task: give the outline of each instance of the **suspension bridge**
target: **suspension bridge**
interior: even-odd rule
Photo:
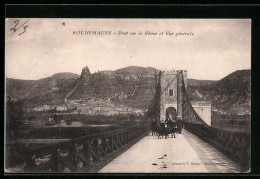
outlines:
[[[91,135],[69,140],[48,142],[43,146],[35,147],[31,148],[20,143],[11,142],[6,144],[6,159],[5,164],[8,165],[8,161],[13,161],[18,160],[22,160],[23,170],[18,172],[33,173],[62,173],[66,172],[81,173],[183,173],[233,173],[246,172],[250,170],[250,135],[242,132],[232,132],[212,127],[208,118],[201,118],[199,114],[194,109],[186,91],[187,87],[186,81],[187,75],[187,71],[176,71],[164,72],[160,71],[156,73],[155,78],[156,82],[155,87],[155,93],[146,116],[141,122],[134,126],[117,130]],[[176,135],[176,138],[158,139],[158,137],[151,134],[151,121],[156,120],[157,122],[166,120],[169,109],[176,111],[176,117],[181,120],[184,127],[181,133]]]

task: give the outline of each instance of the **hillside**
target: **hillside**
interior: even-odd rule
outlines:
[[[219,109],[223,109],[226,111],[233,111],[231,110],[237,111],[243,108],[243,110],[250,110],[251,104],[251,70],[239,70],[230,74],[224,78],[218,81],[205,85],[191,85],[189,84],[188,88],[188,92],[191,98],[195,100],[210,100],[213,106]]]
[[[111,99],[113,103],[118,105],[122,104],[128,106],[138,108],[146,108],[148,103],[152,100],[154,93],[154,71],[157,70],[153,68],[133,67],[129,67],[121,69],[114,71],[102,71],[94,74],[90,74],[88,69],[84,68],[82,72],[81,79],[77,88],[70,96],[69,99],[76,99],[97,98],[106,100],[107,99]],[[140,75],[146,75],[146,77],[140,78],[136,78]]]
[[[17,100],[22,99],[30,103],[32,104],[30,105],[37,104],[42,104],[47,102],[49,103],[57,101],[64,101],[63,97],[69,90],[75,86],[77,82],[76,82],[79,77],[79,75],[71,73],[57,73],[59,74],[54,74],[53,76],[37,80],[22,80],[7,78],[6,81],[6,96],[10,96],[13,100]]]
[[[50,78],[55,79],[75,79],[80,77],[78,74],[66,72],[62,72],[64,73],[57,73],[51,76]]]
[[[154,74],[157,69],[151,67],[143,68],[145,67],[131,66],[129,67],[128,67],[116,70],[115,72],[114,70],[114,73],[127,74],[136,74],[134,75],[141,74]]]
[[[21,99],[31,106],[50,104],[64,104],[64,100],[66,96],[69,100],[80,99],[89,99],[93,98],[106,100],[110,99],[113,104],[126,106],[143,109],[148,107],[154,95],[154,86],[155,82],[154,77],[155,68],[147,67],[149,68],[137,67],[132,66],[112,71],[102,71],[92,74],[91,75],[88,68],[84,67],[80,76],[72,73],[61,73],[55,74],[50,77],[38,80],[21,80],[6,78],[6,90],[7,96],[11,96],[14,100]],[[208,100],[212,102],[212,109],[222,109],[226,111],[231,111],[250,110],[251,104],[251,70],[239,70],[230,74],[224,78],[218,81],[187,79],[188,86],[187,90],[191,100]]]
[[[200,86],[211,85],[215,83],[216,83],[216,81],[210,80],[201,80],[191,79],[187,79],[187,84],[191,86]]]
[[[239,70],[231,74],[219,81],[214,85],[211,88],[211,95],[214,96],[214,101],[215,101],[220,104],[227,108],[233,109],[239,106],[246,106],[250,107],[251,105],[251,71],[249,70]]]

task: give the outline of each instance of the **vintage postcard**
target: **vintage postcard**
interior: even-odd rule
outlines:
[[[251,19],[143,19],[61,18],[5,18],[5,163],[5,172],[10,174],[19,173],[216,173],[242,173],[251,172]]]

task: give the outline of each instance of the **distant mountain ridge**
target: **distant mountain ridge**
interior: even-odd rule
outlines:
[[[49,77],[40,79],[38,80],[22,80],[18,79],[6,78],[6,95],[11,97],[11,98],[15,100],[22,99],[31,99],[35,97],[41,98],[45,96],[45,95],[54,96],[59,93],[62,95],[66,90],[67,89],[71,88],[75,82],[79,77],[79,75],[74,73],[58,73]]]
[[[65,97],[72,99],[95,98],[106,99],[110,98],[114,103],[141,108],[148,107],[154,95],[154,74],[157,69],[150,67],[146,68],[142,67],[131,66],[113,71],[101,71],[96,73],[90,74],[88,68],[83,72],[84,78],[80,77],[78,74],[70,73],[61,73],[55,74],[49,77],[37,80],[20,80],[8,78],[6,80],[6,95],[16,100],[21,99],[26,103],[32,105],[57,104],[64,104]],[[192,100],[211,100],[213,108],[228,110],[239,110],[243,107],[250,110],[251,104],[251,70],[239,70],[230,74],[224,78],[218,81],[189,79],[187,81],[188,85],[187,89],[189,96]]]
[[[145,67],[147,68],[143,67],[134,66],[130,66],[128,67],[122,68],[114,71],[114,73],[129,74],[154,74],[157,69],[152,67]]]
[[[187,79],[187,84],[190,85],[195,86],[199,86],[210,85],[215,83],[218,81],[212,80],[201,80],[191,79]]]
[[[212,102],[213,107],[220,109],[223,109],[227,111],[238,110],[242,107],[250,111],[251,109],[251,70],[237,70],[220,80],[211,82],[205,85],[190,85],[188,82],[188,92],[191,98],[195,100],[208,100]]]
[[[62,73],[57,73],[51,76],[51,78],[58,79],[67,79],[78,78],[81,76],[75,73],[65,72]]]

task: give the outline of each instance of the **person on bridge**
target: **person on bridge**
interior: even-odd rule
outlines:
[[[175,133],[174,124],[172,120],[171,119],[170,117],[167,123],[168,136],[170,134],[172,134],[172,138],[174,136],[175,139]]]
[[[182,120],[179,118],[178,117],[177,124],[177,130],[179,134],[181,134],[183,126]]]
[[[168,128],[172,126],[173,121],[172,121],[170,117],[169,120],[168,118],[166,124]]]
[[[165,123],[164,122],[160,122],[158,125],[157,129],[158,137],[159,140],[161,135],[163,139],[163,137],[164,135],[166,140],[167,139],[168,133],[168,131],[166,127],[165,128]]]
[[[164,122],[166,128],[168,128],[168,124],[169,120],[167,117],[166,120]]]
[[[177,131],[177,122],[175,118],[173,118],[172,123],[172,132],[174,136],[174,138],[176,138],[175,134]]]
[[[165,121],[167,125],[167,129],[168,133],[167,135],[169,135],[171,132],[173,138],[173,135],[175,139],[177,137],[175,136],[177,124],[176,123],[175,116],[171,114],[169,114],[169,116]]]
[[[156,133],[156,127],[157,123],[155,118],[151,124],[152,135]]]

